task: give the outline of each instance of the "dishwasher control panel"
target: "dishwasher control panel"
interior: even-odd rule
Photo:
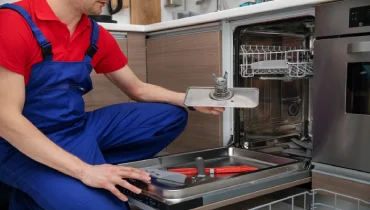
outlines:
[[[349,20],[349,26],[350,28],[359,27],[370,26],[370,5],[368,6],[352,8],[350,9]]]

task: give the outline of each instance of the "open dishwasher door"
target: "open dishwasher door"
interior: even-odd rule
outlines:
[[[227,101],[227,107],[232,107],[233,117],[229,117],[224,113],[224,139],[228,139],[233,136],[232,143],[225,147],[175,154],[139,161],[120,164],[137,168],[148,168],[164,170],[175,168],[197,168],[196,160],[200,156],[204,161],[204,168],[210,168],[228,166],[241,166],[246,165],[258,169],[248,172],[229,174],[206,173],[206,176],[190,175],[181,183],[165,182],[154,178],[150,184],[146,184],[133,180],[128,180],[143,189],[143,193],[138,195],[124,189],[120,190],[129,197],[130,203],[142,209],[214,209],[247,200],[267,194],[311,182],[311,170],[310,145],[304,153],[297,150],[285,150],[295,141],[310,144],[310,115],[309,85],[312,74],[312,51],[309,47],[312,43],[312,36],[313,32],[311,27],[314,22],[314,8],[291,11],[277,11],[259,16],[235,21],[236,27],[231,22],[228,30],[223,27],[223,44],[233,43],[230,47],[223,47],[223,57],[236,56],[229,60],[230,67],[223,59],[223,74],[229,71],[228,86],[232,91],[241,88],[249,91],[242,100],[246,108],[234,108],[233,101]],[[207,91],[203,98],[208,97],[211,91],[224,94],[224,101],[229,100],[227,89],[219,88],[217,92],[217,88]],[[187,97],[186,104],[191,105],[196,97]],[[217,85],[224,86],[223,80],[218,80]],[[229,123],[233,124],[233,129],[227,129]],[[209,105],[209,101],[201,101],[205,105]]]
[[[139,161],[122,164],[119,164],[123,166],[129,166],[137,168],[154,168],[164,170],[172,168],[197,168],[195,158],[202,157],[206,168],[210,168],[226,166],[241,166],[246,165],[257,168],[258,170],[240,173],[228,174],[207,174],[203,178],[196,175],[188,175],[184,183],[168,182],[153,178],[150,184],[146,184],[135,180],[127,180],[131,183],[143,189],[143,193],[138,195],[122,188],[120,190],[129,197],[130,203],[142,209],[174,209],[179,210],[184,209],[212,209],[241,201],[294,186],[310,182],[309,162],[305,161],[277,156],[233,147],[223,147],[219,148],[165,156]]]

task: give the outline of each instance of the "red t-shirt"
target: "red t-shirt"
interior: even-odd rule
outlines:
[[[71,37],[67,26],[58,19],[46,1],[47,0],[23,0],[15,3],[21,6],[28,11],[34,21],[46,38],[53,45],[53,61],[82,61],[87,50],[90,45],[91,24],[87,15],[83,15]],[[43,61],[41,50],[28,24],[22,16],[15,11],[8,9],[0,9],[0,66],[25,76],[25,84],[28,82],[33,64]],[[99,38],[97,43],[98,51],[93,57],[92,64],[97,73],[108,73],[123,68],[128,62],[127,58],[122,52],[113,36],[106,30],[100,26],[100,31]]]

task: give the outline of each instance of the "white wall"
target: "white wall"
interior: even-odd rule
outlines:
[[[204,3],[200,5],[196,5],[196,0],[182,0],[182,6],[177,7],[173,8],[169,7],[164,7],[166,0],[161,0],[161,18],[162,22],[169,21],[173,20],[172,12],[181,11],[185,10],[199,13],[204,14],[216,11],[217,7],[217,0],[208,0],[204,2]],[[121,10],[118,14],[113,15],[113,20],[116,20],[120,24],[130,24],[130,8]],[[241,4],[250,0],[223,0],[222,9],[228,9],[237,7]],[[12,3],[18,0],[0,0],[0,5],[6,3]],[[185,4],[186,1],[186,6]]]
[[[130,10],[128,7],[127,9],[123,9],[118,13],[114,15],[113,16],[113,20],[115,20],[118,22],[116,23],[126,24],[130,24]],[[19,0],[0,0],[0,5],[7,3],[10,3],[18,1]]]
[[[16,0],[0,0],[0,5],[7,3],[12,3],[18,1]]]
[[[185,10],[195,12],[202,14],[204,14],[216,11],[217,7],[217,0],[208,0],[204,2],[204,3],[200,5],[196,5],[197,0],[181,0],[182,2],[182,6],[177,7],[173,8],[169,7],[164,7],[166,0],[161,0],[162,12],[162,22],[167,21],[173,20],[172,13],[172,12],[176,12]],[[235,8],[239,6],[241,4],[251,0],[223,0],[222,3],[222,9],[226,9]],[[186,6],[185,4],[186,1]]]

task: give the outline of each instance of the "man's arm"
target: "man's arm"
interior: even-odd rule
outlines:
[[[125,196],[119,192],[115,185],[119,185],[139,194],[141,190],[131,185],[121,178],[133,178],[148,182],[150,178],[148,174],[133,168],[110,165],[105,165],[93,166],[85,163],[77,157],[65,151],[49,139],[41,132],[27,119],[22,114],[25,98],[25,93],[24,76],[5,69],[0,66],[0,99],[1,103],[0,110],[0,135],[12,145],[27,156],[34,160],[68,175],[75,178],[92,187],[100,188],[104,188],[110,191],[123,201],[128,200]]]
[[[159,86],[142,82],[132,71],[127,64],[125,67],[119,70],[109,73],[105,74],[107,78],[111,81],[124,92],[133,100],[137,101],[152,102],[162,102],[184,107],[185,93],[181,93],[172,91]],[[199,111],[206,113],[219,114],[224,111],[224,108],[198,107],[194,107]]]

